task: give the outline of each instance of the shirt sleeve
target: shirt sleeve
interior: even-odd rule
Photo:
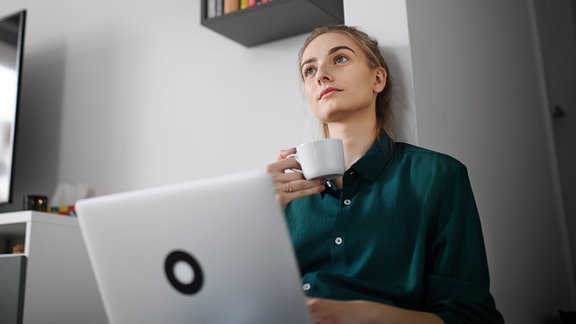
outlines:
[[[489,274],[483,237],[477,208],[471,187],[467,171],[464,165],[458,163],[448,177],[441,200],[431,248],[432,264],[427,280],[428,287],[426,299],[431,311],[435,313],[447,323],[503,323],[502,315],[496,309],[494,300],[489,291]]]

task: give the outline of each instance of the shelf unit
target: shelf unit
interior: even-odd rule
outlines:
[[[16,212],[0,214],[0,323],[107,323],[104,309],[76,218],[33,211]],[[11,254],[10,249],[15,242],[24,244],[24,253]]]
[[[343,0],[275,0],[265,3],[211,18],[207,18],[207,8],[209,0],[201,0],[201,24],[206,27],[245,46],[249,47],[276,40],[309,32],[317,27],[330,24],[344,24]]]

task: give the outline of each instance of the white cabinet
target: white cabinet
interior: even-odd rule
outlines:
[[[0,316],[14,318],[10,323],[20,323],[20,319],[24,324],[47,323],[107,323],[106,317],[79,227],[75,218],[32,211],[17,212],[0,214],[0,265],[0,269],[9,269],[0,273],[0,288],[8,287],[7,291],[0,291],[0,301],[7,301],[0,304]],[[11,246],[16,243],[24,243],[24,252],[19,254],[10,254]],[[19,313],[21,318],[17,319]]]

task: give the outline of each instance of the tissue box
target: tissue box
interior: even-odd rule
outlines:
[[[53,213],[67,216],[76,217],[75,205],[61,205],[59,206],[50,206],[49,211],[51,213]]]

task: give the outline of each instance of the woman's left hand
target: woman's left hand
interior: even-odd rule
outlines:
[[[377,316],[376,310],[371,308],[369,302],[359,301],[339,301],[326,299],[312,298],[308,298],[308,306],[312,315],[315,324],[351,324],[374,323]]]
[[[416,323],[439,324],[444,323],[442,319],[432,313],[423,312],[400,308],[395,306],[368,301],[343,301],[315,298],[307,298],[308,306],[315,324],[366,324],[407,323],[411,324]]]

